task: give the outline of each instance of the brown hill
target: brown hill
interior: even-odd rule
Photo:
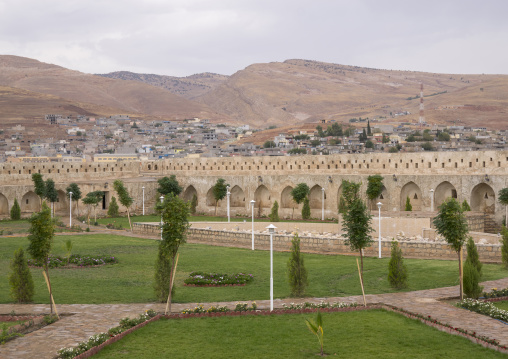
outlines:
[[[172,93],[183,97],[190,100],[202,95],[214,89],[228,79],[229,76],[212,73],[202,73],[184,77],[177,77],[152,74],[142,74],[123,71],[119,71],[105,74],[97,74],[100,76],[117,79],[125,80],[138,81],[154,86],[160,87],[170,91]]]
[[[403,71],[381,70],[303,60],[288,60],[282,63],[254,64],[234,74],[220,86],[196,99],[220,112],[224,113],[254,127],[279,126],[317,121],[323,119],[343,122],[353,118],[394,118],[402,122],[417,122],[419,118],[419,102],[420,82],[424,85],[425,120],[429,123],[480,125],[495,128],[507,128],[503,123],[508,107],[508,75],[456,75]],[[411,115],[394,116],[405,111]]]
[[[14,56],[0,56],[0,86],[8,87],[30,91],[32,93],[51,95],[75,104],[78,108],[84,104],[91,108],[96,108],[92,113],[101,114],[112,112],[119,114],[132,114],[142,116],[159,116],[171,119],[181,119],[193,117],[208,118],[214,120],[223,120],[224,116],[219,115],[205,105],[194,102],[173,94],[166,90],[136,81],[122,81],[83,73],[25,58]],[[43,117],[46,112],[41,108],[39,115]],[[45,101],[51,101],[47,97]]]

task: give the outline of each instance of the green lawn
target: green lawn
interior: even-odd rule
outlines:
[[[500,301],[496,302],[492,302],[493,305],[500,309],[508,311],[508,301]]]
[[[134,332],[117,342],[105,348],[94,357],[102,359],[125,358],[302,358],[316,358],[319,351],[319,345],[315,336],[306,328],[305,319],[315,318],[315,314],[284,315],[240,317],[194,318],[179,320],[171,320],[161,319]],[[354,358],[505,358],[505,355],[473,343],[464,338],[448,334],[397,314],[381,310],[334,313],[323,313],[324,339],[324,352],[333,357]]]
[[[53,246],[53,254],[65,256],[64,243],[68,238],[72,240],[74,254],[91,255],[112,255],[118,258],[119,264],[87,269],[51,269],[50,274],[56,303],[141,303],[154,301],[152,283],[158,242],[154,240],[103,234],[56,235]],[[194,244],[186,244],[181,247],[176,282],[176,294],[173,300],[178,303],[269,299],[269,252],[265,251],[210,246]],[[304,254],[305,264],[308,270],[309,286],[306,295],[314,297],[361,295],[355,256]],[[428,289],[458,284],[458,267],[455,261],[405,259],[409,273],[409,290]],[[243,272],[253,274],[254,281],[244,287],[184,287],[183,282],[189,273],[196,270],[227,273]],[[16,249],[20,247],[27,248],[28,240],[24,237],[0,237],[0,303],[10,303],[8,277],[10,271],[9,264]],[[387,270],[389,258],[365,258],[365,286],[367,294],[394,292],[387,282]],[[290,297],[290,290],[286,278],[286,267],[289,256],[288,252],[274,252],[274,297],[279,298]],[[35,284],[35,303],[48,303],[48,295],[41,269],[32,270]],[[483,275],[484,281],[506,277],[507,272],[501,265],[484,264]]]

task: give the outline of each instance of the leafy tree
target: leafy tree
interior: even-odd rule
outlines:
[[[321,141],[319,140],[312,140],[310,143],[312,147],[317,147],[321,145]]]
[[[350,246],[351,251],[359,251],[361,262],[360,274],[363,282],[363,249],[370,245],[372,241],[370,234],[373,230],[371,227],[371,221],[372,217],[366,205],[359,195],[360,183],[357,183],[344,180],[342,183],[344,201],[345,203],[345,212],[343,215],[343,221],[342,228],[344,232],[345,243]]]
[[[70,192],[72,192],[72,201],[76,203],[76,207],[78,216],[79,216],[79,201],[82,197],[82,194],[79,186],[75,183],[71,183],[66,189],[66,194],[67,198],[70,198]]]
[[[383,186],[383,178],[381,175],[377,174],[368,177],[367,189],[366,192],[368,199],[372,201],[379,197],[381,195]]]
[[[426,151],[433,151],[434,149],[431,143],[429,142],[425,142],[420,146]]]
[[[29,241],[28,252],[34,260],[42,263],[44,272],[45,272],[48,283],[50,301],[51,313],[53,313],[52,291],[49,273],[49,255],[50,253],[55,230],[55,226],[54,221],[51,217],[51,209],[43,202],[41,211],[32,215],[29,220],[30,225],[28,239]]]
[[[508,188],[504,188],[500,190],[498,194],[498,200],[501,204],[505,206],[505,224],[508,225]]]
[[[263,148],[275,148],[276,146],[275,142],[268,140],[270,141],[266,141],[263,145]]]
[[[45,187],[45,183],[41,174],[39,173],[36,173],[32,174],[32,179],[35,188],[34,191],[37,196],[39,196],[41,206],[42,206],[42,202],[45,197],[46,188]]]
[[[405,211],[412,211],[412,207],[409,196],[407,196],[405,206]]]
[[[196,194],[193,194],[190,205],[190,211],[192,215],[196,214],[196,210],[198,203],[198,199]]]
[[[309,200],[307,196],[303,201],[302,214],[302,219],[306,220],[310,219],[311,213],[310,209]]]
[[[164,177],[158,180],[159,187],[157,190],[160,194],[165,196],[166,195],[170,193],[173,193],[174,195],[178,195],[182,192],[182,188],[177,180],[175,175],[171,175],[168,179],[168,177]]]
[[[162,257],[166,256],[170,262],[170,280],[167,293],[168,293],[167,305],[165,313],[171,312],[171,292],[173,285],[173,280],[176,267],[176,258],[180,245],[186,243],[186,233],[189,226],[188,218],[189,212],[189,203],[171,193],[164,198],[163,203],[157,205],[156,209],[161,214],[163,223],[162,230],[162,240],[158,250],[163,252]],[[159,285],[162,287],[163,283]]]
[[[10,218],[13,220],[17,220],[21,219],[21,209],[18,202],[16,198],[15,197],[13,206],[11,208],[10,214]]]
[[[481,294],[483,290],[483,287],[479,285],[482,277],[482,268],[483,264],[480,262],[478,253],[477,248],[471,236],[469,238],[466,245],[467,257],[464,266],[464,292],[467,297],[477,299]]]
[[[372,135],[371,126],[370,127],[370,122],[368,119],[367,130],[367,135],[370,136]]]
[[[82,200],[82,202],[86,205],[88,209],[87,213],[88,221],[88,228],[90,225],[90,208],[94,208],[94,212],[95,222],[97,222],[96,209],[96,208],[101,201],[104,195],[105,194],[101,191],[94,191],[92,192],[87,193],[87,194]]]
[[[132,197],[129,194],[122,181],[120,180],[115,180],[113,184],[114,189],[117,193],[118,194],[120,203],[127,209],[127,214],[129,222],[130,229],[132,232],[132,225],[130,217],[130,208],[132,205],[134,201]]]
[[[293,200],[297,205],[301,204],[308,195],[310,191],[309,186],[305,183],[300,183],[295,186],[290,193]],[[294,206],[293,209],[293,213],[292,217],[294,217]]]
[[[502,245],[501,247],[502,261],[505,267],[508,268],[508,230],[506,226],[503,226],[502,229],[501,233],[502,237],[501,241]]]
[[[297,297],[301,297],[304,295],[306,286],[308,285],[307,275],[307,271],[304,264],[304,260],[302,255],[300,251],[300,239],[297,232],[295,233],[292,241],[290,257],[287,264],[288,270],[288,278],[291,290],[291,295]]]
[[[392,241],[391,248],[391,256],[388,267],[388,280],[390,284],[393,288],[400,289],[407,287],[407,281],[408,275],[407,268],[404,263],[402,253],[397,241]]]
[[[278,212],[279,206],[277,201],[274,201],[274,203],[272,207],[271,212],[269,216],[270,221],[275,222],[279,222],[279,216]]]
[[[416,140],[415,136],[414,134],[410,134],[406,139],[406,142],[415,142]]]
[[[291,155],[292,154],[307,154],[307,153],[306,149],[300,148],[292,148],[294,149],[291,149],[287,152]]]
[[[432,135],[431,136],[430,131],[425,130],[423,134],[422,139],[425,141],[433,141],[434,139]],[[448,137],[449,139],[449,134]]]
[[[223,178],[219,178],[216,182],[212,189],[213,196],[215,200],[215,215],[217,215],[217,212],[218,202],[226,197],[228,184],[226,182]]]
[[[374,148],[374,144],[371,140],[367,140],[365,144],[365,148],[373,149]]]
[[[319,310],[318,309],[317,316],[315,323],[313,320],[306,319],[306,324],[309,329],[312,333],[316,335],[320,345],[320,356],[324,356],[323,346],[324,344],[324,338],[323,325],[322,316]]]
[[[334,122],[330,127],[329,125],[326,132],[326,136],[330,136],[339,137],[344,135],[342,125],[340,125],[336,122]]]
[[[464,200],[462,203],[461,207],[463,212],[466,212],[471,211],[471,208],[468,203],[467,200]]]
[[[154,285],[154,289],[156,298],[158,302],[166,302],[169,294],[170,279],[171,277],[171,268],[170,257],[166,254],[162,248],[162,243],[159,243],[159,247],[158,254],[155,266]],[[172,287],[172,294],[173,296],[175,291]]]
[[[34,285],[31,273],[24,255],[23,249],[19,248],[14,254],[14,258],[10,265],[11,271],[11,275],[9,276],[10,292],[13,299],[18,303],[25,303],[33,301],[34,289]]]
[[[395,153],[399,152],[398,148],[396,147],[390,147],[388,152],[391,153]]]
[[[326,137],[326,136],[325,132],[324,132],[322,127],[319,124],[316,128],[316,129],[318,132],[318,136],[321,137]]]
[[[450,135],[448,133],[444,132],[440,132],[438,136],[438,140],[441,141],[450,141]]]
[[[390,141],[389,135],[388,137],[387,135],[383,133],[382,142],[384,144],[389,143]]]
[[[51,204],[52,212],[52,216],[54,216],[54,203],[57,202],[58,198],[58,193],[55,187],[55,182],[51,179],[47,179],[45,182],[45,198],[48,199]]]
[[[443,236],[448,243],[457,253],[459,260],[460,288],[460,299],[463,300],[463,287],[462,264],[462,259],[461,252],[463,245],[466,240],[468,232],[468,227],[465,215],[464,214],[459,203],[453,198],[447,198],[439,208],[438,215],[434,218],[433,222],[437,232],[438,233]]]
[[[107,213],[108,216],[111,217],[118,217],[119,215],[119,207],[115,197],[113,196],[110,203]]]

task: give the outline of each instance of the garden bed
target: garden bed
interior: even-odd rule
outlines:
[[[232,274],[210,273],[203,272],[199,271],[196,271],[189,274],[189,278],[187,278],[184,282],[186,286],[210,287],[211,286],[215,287],[220,286],[244,286],[253,280],[253,275],[251,274],[238,273]]]
[[[67,259],[59,256],[50,255],[49,260],[49,268],[68,268],[72,269],[88,267],[92,267],[101,266],[109,264],[114,264],[118,263],[117,258],[113,256],[99,255],[93,256],[74,254]],[[42,262],[31,259],[28,259],[28,265],[31,267],[42,267]]]
[[[0,315],[0,345],[6,342],[29,333],[30,333],[57,321],[59,319],[54,315]],[[4,325],[4,323],[11,323],[14,322],[21,322],[21,323],[11,326]]]

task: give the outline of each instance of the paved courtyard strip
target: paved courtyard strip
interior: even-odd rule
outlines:
[[[27,359],[31,358],[50,359],[54,358],[58,350],[64,347],[70,347],[88,339],[92,335],[106,331],[110,328],[118,325],[120,320],[125,317],[136,317],[150,308],[158,312],[164,312],[165,304],[155,303],[139,304],[67,304],[57,305],[60,314],[65,314],[60,321],[7,343],[0,347],[0,359]],[[482,335],[499,341],[500,345],[508,346],[508,326],[492,318],[472,312],[465,314],[463,309],[458,308],[439,300],[447,298],[457,297],[459,287],[450,287],[410,292],[373,295],[367,295],[367,304],[384,304],[396,307],[425,316],[430,316],[438,321]],[[282,308],[283,304],[311,302],[313,303],[328,302],[362,303],[362,296],[352,296],[348,297],[302,298],[274,299],[274,308]],[[0,304],[0,314],[8,314],[13,311],[17,314],[44,314],[49,312],[49,304]],[[508,278],[501,279],[482,283],[488,292],[493,288],[503,288],[508,287]],[[176,303],[171,305],[174,312],[180,312],[185,309],[194,308],[198,303]],[[206,308],[213,305],[227,306],[233,310],[237,302],[216,302],[214,303],[200,303]],[[256,300],[259,309],[269,309],[269,300]]]

